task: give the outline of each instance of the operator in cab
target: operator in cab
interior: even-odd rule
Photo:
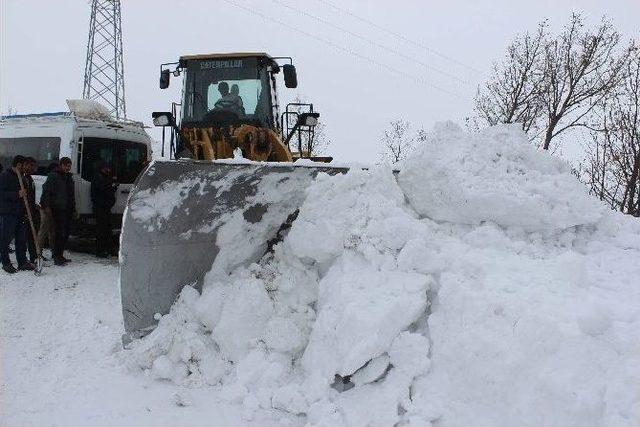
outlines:
[[[230,91],[229,84],[223,81],[218,84],[218,90],[221,96],[221,97],[214,105],[214,110],[221,110],[230,111],[237,114],[240,118],[245,115],[245,111],[242,99],[239,95],[239,89],[237,85],[233,84],[233,91]]]

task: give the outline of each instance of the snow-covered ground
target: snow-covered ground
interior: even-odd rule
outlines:
[[[117,276],[117,263],[96,261],[95,257],[71,252],[72,263],[64,268],[56,267],[46,268],[44,276],[38,277],[26,272],[9,276],[0,274],[0,427],[30,426],[37,427],[52,426],[69,427],[92,426],[221,426],[251,424],[241,419],[241,409],[217,401],[215,390],[195,390],[155,381],[141,375],[132,375],[123,362],[120,337],[123,330]],[[258,426],[276,424],[267,413]]]
[[[155,331],[126,350],[120,350],[121,325],[115,265],[96,264],[82,255],[67,269],[49,269],[49,276],[37,279],[30,275],[2,276],[2,425],[257,425],[364,426],[639,426],[640,418],[640,221],[607,210],[578,183],[565,163],[532,148],[518,130],[503,126],[470,136],[451,123],[438,125],[423,148],[402,166],[399,175],[384,167],[334,176],[320,175],[311,186],[290,231],[272,253],[249,265],[232,266],[217,261],[206,277],[202,296],[188,286]]]

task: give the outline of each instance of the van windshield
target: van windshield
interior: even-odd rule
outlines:
[[[59,158],[60,145],[61,139],[58,137],[23,137],[19,138],[0,138],[0,163],[4,169],[11,168],[13,157],[17,155],[21,155],[25,157],[33,157],[37,163],[37,168],[36,175],[47,175],[50,169],[51,164],[57,165]]]
[[[128,141],[101,138],[85,137],[83,145],[81,177],[92,182],[100,166],[104,162],[108,163],[112,166],[113,175],[117,178],[117,182],[128,184],[133,183],[137,177],[147,164],[147,148],[145,144]]]

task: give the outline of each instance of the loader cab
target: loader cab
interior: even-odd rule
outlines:
[[[180,64],[184,73],[181,118],[182,127],[214,126],[228,123],[233,124],[245,123],[265,128],[276,129],[278,118],[274,72],[280,71],[278,65],[270,57],[254,57],[204,58],[182,58]]]
[[[282,73],[285,86],[289,88],[297,88],[297,74],[291,58],[285,57],[274,58],[264,53],[243,53],[241,54],[219,54],[183,56],[177,63],[161,64],[160,81],[160,88],[167,88],[172,77],[182,77],[182,94],[180,103],[174,103],[171,113],[154,113],[154,124],[161,126],[170,126],[174,128],[172,136],[171,157],[179,157],[185,145],[185,135],[190,135],[190,131],[196,129],[220,129],[232,126],[236,128],[244,124],[271,130],[284,141],[286,137],[286,128],[283,132],[277,96],[277,75]],[[168,114],[159,119],[158,114]]]

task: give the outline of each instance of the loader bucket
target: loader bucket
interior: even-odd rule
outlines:
[[[123,220],[120,250],[120,284],[125,331],[124,342],[144,336],[156,326],[155,313],[166,314],[184,285],[191,285],[201,290],[204,276],[209,272],[216,277],[224,278],[235,267],[257,261],[265,254],[270,242],[281,232],[285,223],[293,218],[306,197],[306,189],[318,173],[342,174],[348,169],[325,166],[294,166],[289,163],[249,163],[245,164],[189,160],[155,161],[140,176],[130,195]]]

